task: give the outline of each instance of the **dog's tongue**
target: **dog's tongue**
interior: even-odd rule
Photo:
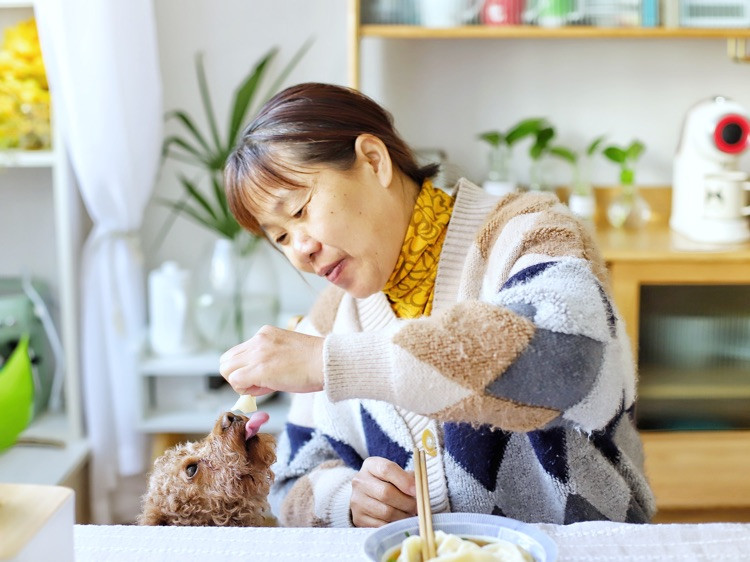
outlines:
[[[263,424],[267,422],[269,418],[269,414],[261,411],[253,412],[245,425],[245,439],[247,440],[251,438],[256,435]]]

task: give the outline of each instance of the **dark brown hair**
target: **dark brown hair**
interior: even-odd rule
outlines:
[[[342,171],[349,170],[355,161],[355,141],[359,135],[368,133],[377,137],[384,143],[395,166],[420,186],[424,180],[437,175],[439,164],[419,166],[411,149],[395,130],[391,114],[370,98],[356,90],[335,85],[318,83],[303,83],[285,89],[266,102],[253,120],[243,132],[240,142],[227,159],[224,172],[226,194],[230,210],[244,228],[258,235],[264,234],[254,215],[263,203],[272,200],[274,189],[297,189],[305,187],[289,178],[289,172],[313,165],[327,165]]]

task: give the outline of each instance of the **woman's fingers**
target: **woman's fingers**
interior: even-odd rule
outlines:
[[[389,522],[412,516],[416,513],[416,500],[413,494],[414,486],[414,480],[413,473],[404,471],[400,466],[386,459],[378,457],[369,457],[352,481],[352,496],[350,502],[353,523],[357,526],[379,526]]]
[[[323,373],[322,362],[323,338],[298,333],[269,326],[263,326],[251,339],[232,348],[223,354],[220,359],[220,373],[238,393],[258,395],[277,390],[293,392],[311,392],[323,389]]]
[[[407,518],[413,516],[414,514],[395,509],[384,505],[376,500],[370,499],[371,500],[361,505],[356,511],[352,509],[352,521],[355,526],[360,527],[378,527],[391,522]]]

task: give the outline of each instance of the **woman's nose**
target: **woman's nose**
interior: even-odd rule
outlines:
[[[296,255],[302,264],[308,264],[312,262],[315,254],[320,248],[320,244],[316,240],[305,233],[298,233],[293,236],[293,248]]]

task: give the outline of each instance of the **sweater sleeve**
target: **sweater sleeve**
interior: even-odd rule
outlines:
[[[278,505],[279,517],[284,526],[295,527],[352,527],[350,512],[351,483],[356,471],[345,464],[322,432],[311,427],[301,426],[288,422],[277,449],[277,461],[274,467],[275,481],[271,491],[271,498],[274,504]]]
[[[472,266],[471,250],[464,269],[483,270],[477,291],[431,317],[401,323],[395,333],[330,334],[325,340],[324,355],[326,392],[332,401],[355,397],[385,400],[409,410],[444,421],[487,424],[510,431],[526,431],[563,425],[590,431],[603,427],[617,410],[634,398],[635,373],[627,337],[600,277],[585,230],[569,217],[561,218],[551,211],[541,211],[504,226],[502,232],[480,238],[495,240],[489,249],[473,252],[481,257],[482,267]]]
[[[352,527],[350,513],[351,481],[357,471],[347,466],[340,453],[332,444],[337,444],[314,425],[314,413],[316,394],[297,394],[292,396],[292,402],[284,431],[279,439],[277,449],[277,460],[273,467],[275,478],[270,495],[271,500],[283,525],[291,527]],[[313,323],[314,317],[307,316],[297,327],[297,331],[319,336],[318,328]]]

